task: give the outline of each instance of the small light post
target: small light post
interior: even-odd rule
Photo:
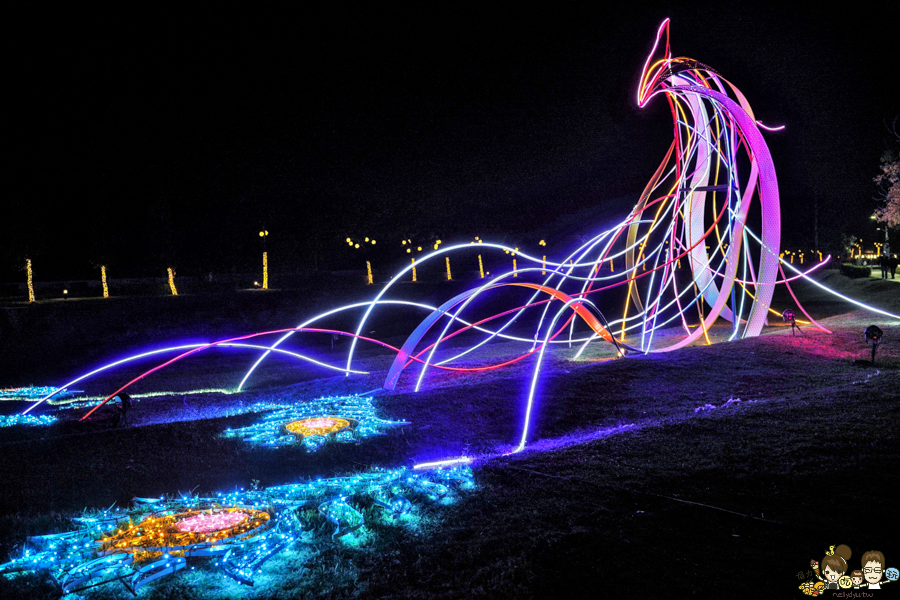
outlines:
[[[28,300],[29,304],[35,302],[35,296],[33,284],[33,278],[32,263],[30,258],[26,258],[26,269]]]
[[[864,331],[864,337],[867,344],[872,343],[872,365],[875,366],[875,356],[878,346],[883,342],[883,333],[881,329],[875,325],[871,325]]]
[[[268,235],[268,230],[263,230],[259,232],[260,239],[261,237],[263,241],[263,278],[262,289],[267,291],[268,287],[268,270],[267,249],[266,242]]]
[[[107,277],[107,271],[105,265],[101,265],[101,279],[103,295],[103,298],[109,298],[109,293]]]
[[[889,226],[886,222],[884,228],[883,227],[884,234],[883,253],[889,256],[891,255],[889,236]],[[878,223],[878,218],[876,214],[872,214],[870,218]],[[881,228],[876,228],[876,231],[883,229]]]
[[[172,267],[168,267],[167,270],[168,283],[170,288],[171,296],[177,296],[178,294],[174,279],[175,275],[175,271]]]
[[[803,333],[799,326],[796,323],[796,317],[795,312],[791,309],[787,309],[783,311],[782,316],[783,322],[791,324],[792,332],[792,336],[796,335],[795,334],[795,329],[799,330]]]

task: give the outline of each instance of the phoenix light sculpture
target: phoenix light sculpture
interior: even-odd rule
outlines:
[[[344,366],[314,362],[352,376],[358,342],[378,343],[396,354],[382,387],[395,391],[407,369],[415,364],[418,373],[408,381],[417,392],[433,370],[479,372],[530,359],[533,365],[525,390],[521,427],[513,451],[523,450],[530,436],[540,372],[548,349],[560,343],[577,349],[572,358],[579,358],[590,345],[607,344],[610,357],[673,351],[695,343],[711,343],[713,326],[729,340],[759,336],[769,317],[783,314],[771,307],[775,285],[782,284],[794,295],[783,268],[850,302],[893,319],[900,316],[862,304],[830,290],[807,276],[823,262],[802,272],[782,258],[779,190],[772,158],[761,131],[778,129],[762,126],[742,92],[712,68],[691,58],[673,56],[669,41],[669,20],[661,23],[642,71],[635,101],[641,108],[657,97],[668,103],[674,125],[672,142],[629,215],[614,226],[592,236],[566,256],[553,261],[517,248],[481,241],[442,246],[411,261],[366,302],[342,306],[313,317],[297,326],[199,345],[172,347],[171,352],[185,351],[150,370],[106,398],[101,404],[140,379],[189,355],[215,347],[253,347],[235,342],[261,335],[280,334],[261,354],[236,387],[242,391],[262,362],[295,334],[331,333],[351,338]],[[477,254],[480,278],[476,286],[433,307],[392,298],[400,281],[417,280],[417,272],[449,264],[450,254]],[[364,335],[375,313],[398,305],[419,307],[427,312],[399,349]],[[520,343],[523,351],[512,359],[484,358],[484,364],[472,366],[472,359],[485,344],[495,340]],[[319,322],[350,310],[362,313],[353,332],[321,328]],[[513,269],[486,277],[482,255],[501,252],[514,257]],[[512,305],[492,314],[479,313],[481,305],[495,308],[499,299]],[[446,341],[462,334],[469,343],[446,350]],[[799,304],[795,304],[812,325],[826,332]],[[96,369],[92,374],[128,362],[137,356]]]

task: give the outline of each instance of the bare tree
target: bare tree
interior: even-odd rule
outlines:
[[[878,199],[884,202],[884,206],[876,210],[876,216],[878,220],[886,223],[888,227],[895,227],[900,225],[900,154],[889,151],[882,156],[881,165],[882,173],[874,178],[875,183],[881,187],[882,192]],[[900,142],[900,134],[897,129],[897,117],[889,128],[896,142]]]

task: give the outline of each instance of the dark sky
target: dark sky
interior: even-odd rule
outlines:
[[[789,243],[812,238],[805,216],[818,196],[822,235],[861,226],[872,207],[879,157],[889,145],[884,123],[900,113],[900,84],[897,77],[897,3],[860,3],[810,12],[755,3],[672,10],[638,2],[603,9],[589,2],[560,7],[461,8],[457,5],[358,10],[347,6],[326,12],[171,14],[23,14],[8,26],[6,137],[8,147],[6,206],[0,228],[0,280],[17,280],[20,260],[28,253],[47,277],[92,277],[92,263],[109,262],[120,275],[154,273],[169,262],[187,271],[239,268],[256,260],[261,226],[270,231],[270,251],[305,267],[315,242],[330,249],[346,236],[378,235],[389,245],[404,237],[523,236],[562,215],[595,205],[598,227],[604,224],[603,201],[638,194],[661,159],[672,136],[671,118],[661,97],[642,110],[634,102],[637,79],[659,22],[671,16],[672,52],[709,64],[743,91],[761,121],[788,126],[783,133],[767,134],[780,182]]]

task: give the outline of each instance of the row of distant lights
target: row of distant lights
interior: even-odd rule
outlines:
[[[347,242],[350,247],[355,248],[360,248],[360,242],[354,242],[351,237],[347,237],[345,241]],[[376,245],[376,240],[365,237],[363,244],[369,243],[372,245]]]
[[[401,241],[401,245],[408,246],[406,250],[407,254],[412,252],[412,240],[408,238]],[[348,237],[345,240],[348,245],[349,246],[356,249],[360,248],[360,242],[354,242],[352,238]],[[439,239],[434,242],[433,247],[434,250],[438,250],[443,241]],[[363,244],[369,243],[372,245],[376,245],[376,240],[365,237]],[[480,244],[484,242],[477,235],[474,241],[470,242],[472,244]],[[420,252],[424,251],[422,246],[417,246],[416,251]],[[546,246],[546,242],[542,239],[539,243],[540,246]],[[514,250],[518,251],[518,247]]]
[[[804,263],[805,254],[803,250],[797,250],[796,252],[788,250],[785,250],[780,253],[780,258],[785,259],[786,255],[791,264],[793,264],[795,257],[799,257],[800,264]],[[817,254],[820,262],[823,260],[822,252],[815,250],[810,250],[810,252],[814,258]]]

